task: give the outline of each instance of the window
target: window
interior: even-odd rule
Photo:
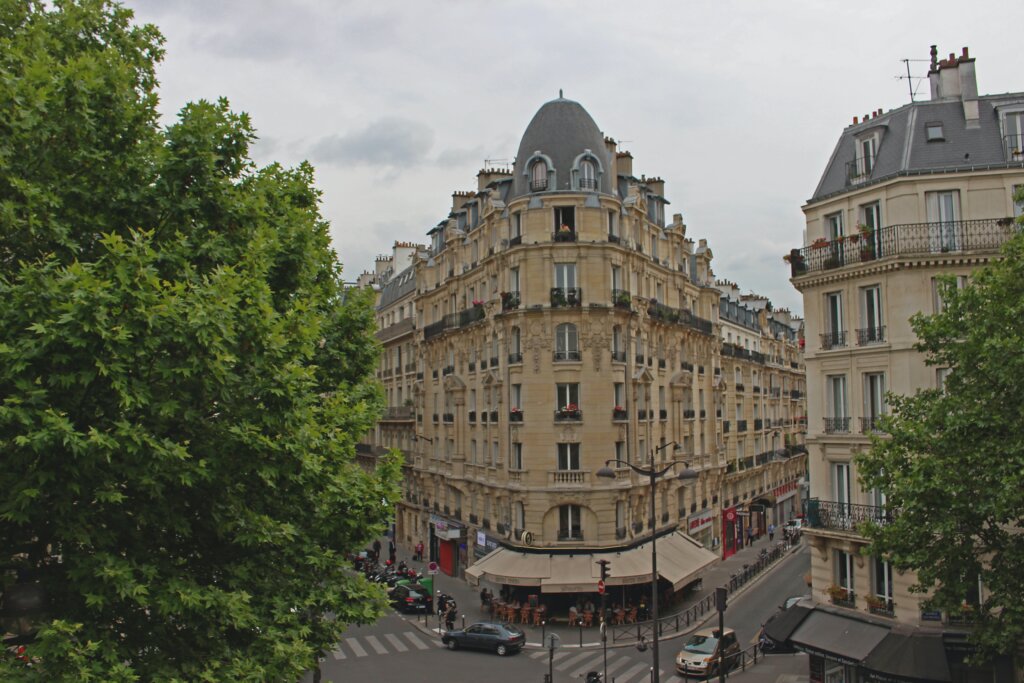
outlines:
[[[591,159],[582,159],[579,165],[579,189],[593,191],[597,189],[597,176],[595,162]]]
[[[942,297],[942,284],[938,278],[932,278],[931,283],[933,306],[933,312],[937,314],[942,312],[945,306]],[[958,290],[964,289],[968,283],[968,275],[957,275],[955,287]]]
[[[500,461],[500,450],[499,441],[496,440],[492,442],[490,465],[492,467],[496,467]]]
[[[625,353],[623,347],[623,338],[621,325],[613,327],[612,340],[612,359],[616,361],[623,362],[625,361]]]
[[[618,290],[623,289],[622,269],[621,266],[615,265],[611,265],[611,286],[614,294]]]
[[[515,442],[511,444],[510,455],[510,461],[509,468],[513,470],[523,470],[522,461],[522,443]]]
[[[580,443],[558,443],[558,469],[563,471],[568,470],[580,470]]]
[[[946,391],[946,383],[951,372],[951,368],[936,368],[936,388],[940,391]]]
[[[563,409],[571,405],[579,406],[579,384],[575,383],[560,383],[556,385],[556,405],[558,409]]]
[[[861,328],[858,332],[858,344],[862,345],[885,341],[884,328],[882,324],[882,313],[880,287],[876,285],[862,288],[860,292],[861,314]]]
[[[872,136],[858,141],[857,158],[857,176],[863,176],[870,175],[874,165],[877,141],[876,143],[876,137]]]
[[[522,233],[522,214],[519,212],[515,212],[512,216],[510,231],[510,237],[514,239],[517,238],[521,239]]]
[[[513,408],[521,408],[523,404],[522,401],[522,384],[511,384],[510,395],[510,401]]]
[[[830,292],[825,295],[825,330],[822,334],[822,349],[828,349],[846,346],[846,336],[843,321],[843,301],[842,292]]]
[[[826,396],[827,404],[826,408],[825,427],[826,433],[844,433],[849,431],[849,422],[846,393],[846,375],[832,375],[826,377]]]
[[[542,160],[536,160],[531,167],[531,174],[530,187],[531,191],[543,191],[547,189],[548,185],[548,168],[546,162]]]
[[[510,362],[518,362],[521,358],[521,333],[519,327],[514,327],[510,329],[509,342],[509,352],[516,357],[514,361],[510,357]]]
[[[846,589],[849,593],[853,593],[854,589],[854,558],[853,554],[837,550],[835,553],[835,581],[838,586]]]
[[[520,501],[513,503],[513,527],[518,530],[522,530],[525,525],[525,515],[524,504]]]
[[[832,240],[844,234],[843,227],[843,217],[841,212],[839,212],[825,216],[828,239]]]
[[[615,459],[625,462],[629,462],[629,458],[625,446],[625,442],[619,441],[615,443]]]
[[[583,536],[581,526],[581,508],[577,505],[563,505],[559,507],[559,529],[558,536],[559,540],[583,540]]]
[[[576,263],[555,263],[555,286],[559,288],[568,289],[576,287]]]
[[[1023,191],[1024,193],[1024,185],[1014,185],[1012,189],[1013,207],[1013,216],[1016,218],[1024,214],[1024,196],[1020,196]]]
[[[944,141],[943,126],[941,122],[930,122],[925,124],[926,139],[928,142],[937,141]]]
[[[849,505],[851,502],[852,487],[851,478],[851,467],[849,462],[834,462],[832,465],[832,475],[833,493],[835,502],[841,505]]]
[[[619,238],[618,225],[616,218],[616,213],[613,211],[607,211],[607,220],[608,236]]]
[[[864,400],[862,433],[868,433],[876,430],[878,426],[878,418],[886,413],[885,394],[885,373],[864,373]]]
[[[581,358],[578,345],[578,338],[576,325],[569,323],[562,323],[556,327],[555,353],[554,361],[579,361]]]
[[[1024,112],[1012,112],[1005,115],[1003,122],[1003,126],[1004,138],[1006,146],[1006,161],[1019,161],[1024,160]]]
[[[571,206],[554,207],[554,228],[556,232],[571,231],[575,231],[575,209]]]
[[[620,530],[624,530],[626,523],[625,519],[626,511],[625,501],[616,501],[615,523],[617,531]]]
[[[959,242],[962,238],[959,234],[961,227],[959,223],[960,217],[959,191],[949,191],[925,192],[927,219],[929,224],[929,245],[932,252],[956,250]]]
[[[874,577],[873,578],[875,595],[887,602],[892,600],[893,596],[893,570],[891,564],[878,557],[874,557]]]
[[[613,400],[615,406],[622,407],[625,405],[625,384],[620,382],[613,383]]]

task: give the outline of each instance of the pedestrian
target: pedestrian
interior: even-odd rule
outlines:
[[[396,546],[392,539],[389,543],[389,559],[392,564],[395,564],[397,555],[397,551]]]
[[[454,600],[448,601],[448,606],[444,618],[446,630],[450,631],[454,629],[457,608]]]
[[[416,549],[416,560],[422,562],[423,560],[424,545],[422,541],[419,541],[416,546],[415,551]]]
[[[770,542],[774,541],[775,526],[773,523],[768,525],[768,533]]]
[[[374,562],[379,562],[380,553],[381,547],[381,543],[379,539],[375,539],[373,544],[374,558]]]
[[[748,525],[747,530],[747,542],[748,546],[752,544],[753,542],[753,534],[754,536],[753,527]]]

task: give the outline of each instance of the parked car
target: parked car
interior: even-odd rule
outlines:
[[[741,650],[734,629],[726,628],[722,634],[717,628],[700,629],[692,634],[676,657],[676,669],[679,674],[686,675],[710,676],[718,673],[720,660],[725,671],[730,670],[737,662]]]
[[[411,585],[398,585],[390,592],[390,603],[399,611],[405,613],[431,613],[433,602],[430,592],[421,586],[415,584]]]
[[[449,631],[443,635],[442,642],[448,649],[469,648],[496,652],[500,656],[521,651],[526,641],[524,632],[512,624],[491,622],[477,622],[462,630],[455,630]]]

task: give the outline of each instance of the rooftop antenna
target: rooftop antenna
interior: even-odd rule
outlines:
[[[559,92],[559,99],[563,99],[563,91],[560,87]]]
[[[905,65],[907,74],[904,76],[895,76],[899,80],[907,80],[911,103],[915,102],[915,94],[917,89],[920,85],[920,81],[924,80],[925,77],[916,77],[911,75],[910,62],[930,62],[931,69],[935,69],[936,59],[935,55],[937,54],[936,46],[932,46],[932,56],[930,60],[918,59],[908,59],[906,58],[901,60]],[[917,86],[914,85],[913,81],[917,81]]]

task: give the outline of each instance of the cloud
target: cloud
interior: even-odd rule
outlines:
[[[482,166],[484,159],[484,148],[479,145],[472,148],[452,148],[441,151],[437,156],[436,162],[439,166],[447,168],[464,165],[474,162]]]
[[[342,135],[334,135],[323,137],[313,144],[309,151],[311,158],[318,162],[337,165],[354,164],[388,167],[411,167],[422,163],[433,145],[434,133],[431,128],[417,121],[396,117],[385,117],[372,122],[363,129]]]

